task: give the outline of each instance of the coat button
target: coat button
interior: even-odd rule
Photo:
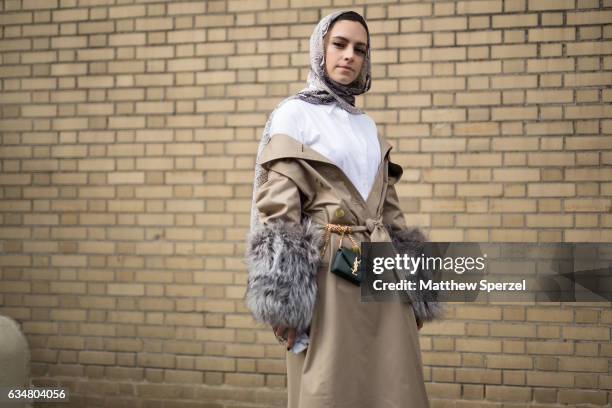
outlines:
[[[341,208],[340,208],[335,211],[335,215],[337,218],[341,218],[344,217],[345,213],[343,209]]]

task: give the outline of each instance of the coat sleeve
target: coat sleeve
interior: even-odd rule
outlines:
[[[248,272],[246,303],[256,320],[273,326],[283,326],[296,328],[298,333],[303,332],[309,327],[313,312],[317,289],[316,276],[320,260],[320,250],[323,241],[321,230],[308,219],[302,216],[302,205],[307,196],[298,186],[302,184],[300,166],[293,160],[279,160],[267,165],[269,179],[257,191],[255,201],[259,216],[260,224],[251,231],[247,238],[246,261]]]
[[[428,239],[420,228],[408,226],[400,206],[400,204],[395,185],[399,180],[403,172],[402,167],[389,161],[388,183],[387,192],[383,209],[383,222],[386,226],[396,250],[400,254],[407,254],[411,256],[418,256],[422,253],[424,244]],[[441,317],[443,313],[442,305],[437,300],[437,293],[434,291],[408,291],[407,295],[411,302],[416,318],[422,321],[430,321]],[[416,281],[433,279],[431,272],[422,269],[416,272]]]

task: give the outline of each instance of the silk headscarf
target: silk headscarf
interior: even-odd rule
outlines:
[[[282,104],[293,99],[300,99],[313,104],[326,104],[337,103],[339,107],[352,114],[360,114],[364,112],[355,106],[355,95],[359,95],[369,91],[371,84],[370,41],[369,30],[366,30],[367,36],[367,48],[360,74],[352,83],[345,85],[332,80],[326,72],[325,61],[325,37],[330,27],[340,16],[349,12],[348,9],[332,13],[321,19],[315,28],[310,38],[310,70],[307,81],[308,86],[296,94],[292,95],[280,102],[268,117],[258,149],[257,155],[251,212],[251,231],[260,223],[257,209],[255,205],[256,198],[259,187],[267,181],[268,172],[258,163],[263,150],[270,140],[270,125],[274,114]]]

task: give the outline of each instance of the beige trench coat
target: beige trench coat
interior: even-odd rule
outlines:
[[[299,355],[287,351],[288,408],[420,408],[428,406],[422,370],[422,364],[415,317],[411,306],[406,303],[360,303],[360,288],[329,272],[330,259],[338,246],[339,235],[333,234],[322,260],[317,276],[318,289],[310,329],[310,346]],[[306,216],[322,226],[328,223],[367,226],[369,230],[352,235],[358,241],[390,241],[384,223],[401,229],[406,226],[394,185],[401,178],[402,168],[389,161],[390,145],[381,137],[381,162],[375,182],[367,200],[363,198],[343,172],[324,156],[284,134],[275,134],[262,153],[259,163],[269,171],[268,181],[259,188],[256,203],[262,224],[279,219],[298,223]],[[350,247],[350,241],[345,238],[342,245]]]

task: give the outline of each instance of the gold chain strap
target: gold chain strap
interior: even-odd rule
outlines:
[[[351,227],[347,225],[333,224],[325,224],[325,241],[322,253],[323,255],[325,252],[331,236],[331,233],[342,233],[341,237],[339,241],[339,250],[340,248],[345,234],[347,235],[353,245],[353,250],[360,252],[360,247],[353,238],[351,234],[352,232]]]

